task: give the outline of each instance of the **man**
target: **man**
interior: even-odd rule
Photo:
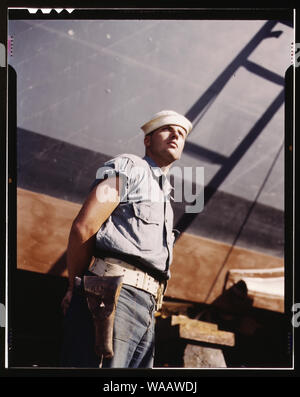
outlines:
[[[173,163],[180,158],[187,137],[193,126],[184,116],[172,111],[161,111],[153,116],[148,122],[141,127],[144,133],[145,154],[144,158],[129,154],[123,154],[105,163],[105,167],[98,170],[96,180],[89,195],[72,225],[67,252],[67,264],[69,275],[69,288],[62,302],[62,308],[65,315],[65,335],[62,362],[62,366],[117,368],[149,368],[153,367],[154,351],[154,312],[160,307],[166,283],[170,276],[170,267],[174,242],[173,223],[173,213],[170,201],[171,187],[165,175]],[[99,332],[95,328],[85,294],[77,293],[76,280],[83,275],[93,276],[91,280],[112,280],[114,276],[120,276],[122,281],[120,293],[113,295],[117,303],[114,315],[113,338],[113,357],[101,359],[102,351],[94,346]],[[104,301],[97,306],[106,307]],[[92,257],[96,259],[91,265]]]

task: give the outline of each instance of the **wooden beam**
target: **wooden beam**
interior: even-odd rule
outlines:
[[[197,320],[191,319],[185,316],[172,316],[171,323],[172,326],[179,326],[179,335],[181,338],[200,342],[204,342],[213,344],[229,346],[235,346],[235,337],[234,333],[218,330],[217,324],[210,323]]]
[[[184,325],[188,328],[194,327],[200,330],[206,331],[210,331],[210,330],[214,331],[218,330],[218,325],[213,323],[210,323],[194,319],[191,319],[186,316],[182,315],[173,315],[171,318],[171,326],[179,324]]]
[[[268,294],[264,294],[259,292],[249,291],[248,295],[252,298],[253,302],[253,307],[277,312],[284,313],[285,310],[284,305],[284,297],[276,295]]]
[[[271,269],[231,269],[228,273],[225,288],[227,289],[242,280],[246,284],[248,295],[252,300],[252,306],[255,307],[284,313],[284,266]]]

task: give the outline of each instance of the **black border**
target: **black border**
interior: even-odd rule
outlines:
[[[187,20],[192,19],[223,19],[227,20],[250,19],[261,20],[265,19],[284,20],[290,19],[290,10],[286,8],[269,10],[267,9],[202,9],[155,9],[126,9],[116,10],[103,8],[98,10],[76,9],[71,13],[65,10],[58,14],[54,9],[48,14],[44,14],[39,9],[35,14],[31,14],[26,10],[9,10],[9,19],[81,19],[79,20],[89,19],[166,19],[164,20],[173,19]]]
[[[163,8],[154,2],[141,8],[140,2],[128,2],[124,8],[124,2],[113,2],[112,10],[112,2],[101,4],[102,10],[94,10],[99,6],[99,2],[86,1],[83,6],[81,1],[52,1],[50,8],[62,8],[62,2],[65,8],[92,8],[87,11],[80,10],[81,18],[76,10],[69,14],[66,10],[59,14],[53,11],[49,14],[43,14],[39,10],[38,14],[29,14],[26,10],[18,12],[18,16],[14,11],[10,11],[10,19],[24,19],[23,12],[27,13],[26,19],[84,19],[95,18],[120,19],[258,19],[269,19],[286,20],[296,5],[291,2],[285,2],[284,8],[262,8],[256,7],[262,2],[251,2],[251,8],[241,10],[236,2],[227,3],[228,7],[223,9],[205,8],[206,3],[201,2],[203,9],[187,8],[189,3],[185,1],[185,7],[173,7],[166,1]],[[0,360],[1,368],[0,377],[16,377],[25,376],[29,378],[36,377],[69,377],[75,385],[75,380],[87,376],[98,380],[91,383],[97,387],[97,391],[101,392],[100,384],[107,382],[113,377],[118,376],[118,381],[124,380],[130,383],[129,376],[137,379],[133,382],[140,383],[142,377],[149,376],[158,380],[165,380],[171,378],[194,380],[201,377],[200,383],[204,377],[230,377],[235,376],[250,377],[254,376],[259,378],[269,376],[280,378],[298,376],[299,365],[296,352],[298,345],[296,337],[300,329],[294,328],[295,343],[294,348],[295,354],[294,371],[286,369],[266,370],[241,369],[209,370],[170,369],[164,370],[155,369],[151,370],[100,370],[88,370],[44,368],[37,369],[31,368],[13,368],[3,369],[4,363],[4,331],[1,327],[1,355]],[[3,198],[2,203],[6,201],[5,191],[6,187],[6,161],[9,160],[8,178],[11,178],[8,188],[9,220],[15,215],[16,202],[15,198],[16,184],[16,165],[13,160],[15,158],[14,138],[10,136],[8,159],[1,155],[1,178],[4,182],[1,192]],[[7,1],[1,4],[0,27],[0,43],[7,43],[7,7],[31,7],[36,8],[48,6],[49,1]],[[1,148],[5,148],[6,140],[5,133],[7,120],[6,113],[6,97],[7,93],[6,68],[0,68],[0,114]],[[294,196],[288,198],[286,216],[286,245],[292,248],[292,242],[293,236],[290,229],[293,223],[293,206],[299,201],[296,192]],[[15,242],[16,224],[9,222],[8,244],[9,260],[15,262]],[[293,160],[292,155],[296,149],[293,145],[292,152],[286,149],[285,153],[288,164],[286,168],[288,179],[291,184],[293,180],[290,172],[293,167]],[[1,265],[0,292],[1,302],[5,302],[5,269]],[[1,239],[1,253],[6,251],[5,231],[6,233],[5,222],[1,222],[1,228],[4,238]],[[295,93],[298,98],[299,91],[299,71],[296,67]],[[299,272],[295,264],[294,286],[299,285]],[[296,42],[300,42],[299,33],[297,29],[299,25],[299,14],[297,14],[296,25]],[[299,112],[292,116],[296,125],[296,131],[299,124]],[[294,302],[300,302],[299,290],[295,289]],[[295,156],[296,175],[294,176],[297,181],[299,158]],[[296,249],[294,263],[297,264],[298,252],[298,247],[295,243]],[[286,253],[288,260],[293,260],[293,252]],[[4,221],[6,218],[5,207],[1,206]],[[299,221],[298,210],[296,206],[295,221]],[[299,223],[295,222],[295,233],[298,232]],[[10,120],[8,132],[14,128]],[[206,2],[208,7],[212,6],[212,2]],[[10,273],[8,281],[12,282]],[[289,189],[293,190],[293,186],[289,185]],[[291,310],[287,306],[287,314]],[[10,110],[14,113],[14,106]]]

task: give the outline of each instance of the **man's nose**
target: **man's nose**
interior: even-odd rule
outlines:
[[[173,129],[172,133],[172,137],[176,137],[174,138],[178,139],[180,134],[178,129]]]

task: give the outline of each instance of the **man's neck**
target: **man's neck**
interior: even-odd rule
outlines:
[[[161,160],[160,158],[157,158],[150,153],[145,152],[147,153],[145,155],[154,161],[155,163],[161,170],[165,175],[167,174],[173,162],[169,163],[166,163],[165,160]]]

